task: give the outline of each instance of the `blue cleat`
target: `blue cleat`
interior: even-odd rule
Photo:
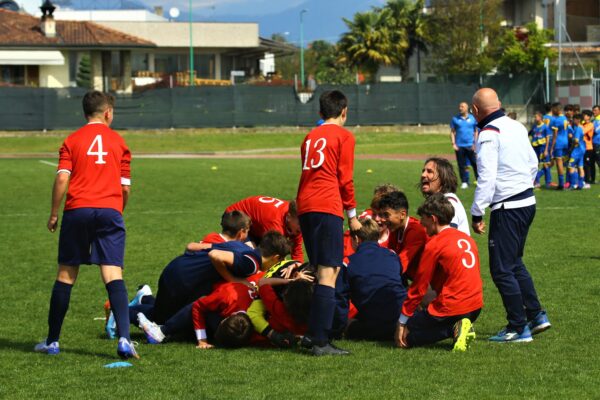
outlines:
[[[160,344],[165,339],[165,335],[157,324],[153,322],[148,320],[143,313],[138,313],[137,315],[139,323],[139,327],[143,330],[145,334],[149,344]]]
[[[107,335],[109,339],[116,339],[117,337],[117,333],[116,320],[115,320],[113,312],[111,311],[108,318],[106,322],[105,329]]]
[[[121,358],[125,360],[131,358],[139,359],[140,358],[136,351],[133,343],[125,338],[121,337],[119,340],[117,351],[117,353]]]
[[[128,305],[129,307],[136,306],[140,304],[143,297],[146,296],[152,295],[152,291],[149,285],[145,284],[139,287],[137,292],[135,296]]]
[[[46,340],[43,340],[43,341],[35,345],[34,350],[36,352],[45,353],[49,355],[58,355],[60,352],[59,346],[59,342],[56,341],[49,344],[46,343]]]
[[[523,332],[519,334],[516,330],[509,328],[505,328],[503,329],[495,335],[489,338],[489,341],[502,343],[515,342],[517,343],[522,342],[531,342],[533,339],[529,326],[525,325]]]
[[[530,330],[532,335],[540,333],[550,328],[551,324],[548,319],[546,311],[540,311],[533,319],[528,322],[528,326]]]

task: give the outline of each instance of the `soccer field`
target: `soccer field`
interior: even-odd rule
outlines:
[[[148,346],[140,330],[132,328],[133,338],[141,343],[138,350],[142,358],[126,369],[104,369],[103,365],[116,361],[116,342],[105,339],[102,319],[106,294],[96,267],[82,267],[63,329],[60,355],[55,357],[32,353],[33,345],[46,335],[48,302],[55,274],[58,234],[49,234],[46,228],[54,170],[54,158],[0,159],[2,175],[0,244],[2,283],[0,294],[0,398],[145,398],[149,399],[202,398],[272,399],[281,398],[416,399],[479,398],[598,398],[600,385],[598,301],[600,293],[599,184],[586,191],[571,192],[537,191],[538,210],[527,244],[525,262],[534,278],[540,298],[554,327],[525,344],[492,344],[485,340],[506,323],[500,298],[489,276],[486,237],[476,237],[481,256],[485,306],[475,328],[479,338],[465,354],[450,353],[451,341],[425,348],[401,350],[389,343],[339,342],[353,354],[342,358],[315,358],[293,351],[271,349],[197,350],[192,342]],[[132,167],[132,194],[125,216],[128,233],[124,276],[131,296],[139,283],[148,283],[155,291],[158,276],[166,264],[183,251],[185,244],[219,228],[220,217],[225,206],[244,197],[259,194],[291,199],[295,196],[300,170],[299,159],[135,159],[136,151],[158,152],[157,143],[139,138],[130,143],[134,156]],[[355,166],[355,181],[359,210],[368,206],[374,185],[389,181],[406,190],[413,216],[422,199],[416,187],[423,162],[358,159]],[[411,153],[424,154],[447,152],[447,136],[393,135],[377,144],[373,138],[358,136],[357,154]],[[298,147],[304,132],[292,135],[276,134],[254,141],[238,133],[249,149]],[[21,153],[30,148],[13,137],[0,138],[0,152]],[[54,140],[40,139],[44,144],[28,151],[56,151],[61,138],[58,134]],[[458,192],[467,209],[472,201],[473,188]],[[224,150],[215,138],[213,151]],[[191,144],[194,151],[203,151],[197,143]],[[418,150],[411,150],[423,142],[429,142]]]

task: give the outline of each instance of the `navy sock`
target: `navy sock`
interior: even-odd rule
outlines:
[[[129,311],[129,316],[130,324],[137,326],[139,325],[139,321],[137,315],[138,313],[142,313],[148,319],[152,321],[153,320],[153,316],[154,304],[140,304],[139,305],[133,306],[128,307]]]
[[[49,328],[46,343],[47,344],[58,341],[63,321],[69,306],[71,292],[73,285],[65,283],[59,281],[55,281],[51,295],[48,322]]]
[[[112,311],[114,315],[117,327],[118,336],[130,340],[129,322],[129,309],[128,304],[129,302],[126,288],[123,279],[117,279],[119,280],[114,280],[105,285],[108,295]]]
[[[585,177],[580,175],[578,181],[578,186],[581,190],[582,189],[585,183]]]
[[[564,176],[563,174],[559,174],[558,177],[558,185],[561,187],[565,186],[564,185]]]
[[[309,336],[315,345],[322,346],[329,342],[329,333],[332,326],[336,303],[335,302],[335,289],[325,285],[317,284],[315,287],[312,299],[308,330]]]
[[[167,336],[182,332],[190,331],[193,329],[192,310],[192,303],[180,309],[177,313],[167,320],[163,326],[161,327],[161,331]]]

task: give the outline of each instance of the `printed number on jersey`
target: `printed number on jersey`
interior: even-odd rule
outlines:
[[[462,263],[465,268],[470,269],[474,267],[476,262],[476,258],[474,254],[471,249],[471,244],[467,240],[463,239],[459,239],[457,242],[458,248],[465,251],[465,256],[461,259]]]
[[[319,168],[325,161],[325,155],[323,152],[327,144],[326,138],[318,138],[312,147],[313,152],[311,152],[311,145],[312,139],[307,140],[305,144],[305,157],[303,166],[303,170],[307,170]]]
[[[260,203],[267,204],[273,204],[275,208],[279,208],[280,206],[284,204],[284,201],[276,198],[270,197],[261,197],[258,199]]]
[[[103,151],[103,141],[101,135],[96,135],[87,152],[87,156],[96,156],[97,158],[95,162],[97,164],[107,164],[103,157],[109,154]]]

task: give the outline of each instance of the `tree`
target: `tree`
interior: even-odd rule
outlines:
[[[497,65],[494,59],[495,47],[489,43],[494,44],[501,32],[500,20],[502,14],[500,10],[503,0],[432,0],[432,11],[425,28],[425,36],[429,39],[431,52],[435,57],[431,62],[429,66],[433,71],[441,75],[452,74],[484,74],[491,71]]]
[[[351,68],[355,67],[367,73],[370,79],[374,79],[380,65],[390,65],[394,63],[397,46],[393,46],[393,36],[389,28],[389,23],[390,13],[376,10],[355,14],[353,20],[343,19],[349,30],[349,31],[343,34],[341,39],[338,44],[341,55],[339,61],[348,64]]]
[[[82,57],[80,61],[76,78],[76,82],[78,87],[87,88],[91,88],[91,60],[89,55],[85,53]]]
[[[325,83],[330,84],[351,84],[355,82],[355,73],[346,65],[338,63],[339,53],[337,46],[322,40],[318,40],[311,43],[310,47],[305,54],[307,55],[312,64],[308,66],[307,71],[315,76],[316,81],[321,84]]]
[[[557,54],[544,44],[552,41],[554,33],[550,30],[540,29],[533,22],[526,25],[525,29],[507,29],[501,37],[496,51],[499,57],[498,70],[507,73],[527,73],[542,72],[544,69],[544,60],[548,57],[551,61]]]

